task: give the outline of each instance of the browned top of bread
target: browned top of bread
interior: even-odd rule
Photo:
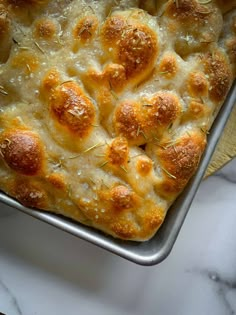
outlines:
[[[43,209],[64,215],[101,230],[116,237],[129,240],[146,240],[153,236],[164,220],[167,210],[195,172],[206,144],[206,135],[228,92],[236,73],[236,1],[164,0],[158,1],[132,0],[86,1],[0,0],[0,188],[26,206]]]

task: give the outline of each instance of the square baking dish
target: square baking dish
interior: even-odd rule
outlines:
[[[0,201],[8,205],[32,216],[36,218],[85,240],[109,251],[133,262],[142,265],[154,265],[159,263],[167,257],[171,250],[177,238],[179,232],[195,195],[207,168],[209,162],[222,132],[236,101],[236,80],[229,92],[227,97],[211,129],[208,139],[208,144],[197,171],[195,175],[188,184],[183,192],[176,200],[168,212],[165,221],[154,237],[148,241],[144,242],[137,242],[121,241],[94,229],[80,224],[64,217],[38,210],[28,208],[23,206],[15,200],[0,191]]]

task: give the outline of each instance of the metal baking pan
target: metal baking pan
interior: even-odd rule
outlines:
[[[208,139],[208,145],[202,158],[197,172],[191,180],[181,195],[177,199],[169,210],[165,220],[163,224],[156,234],[151,240],[144,242],[131,242],[115,239],[92,228],[80,224],[64,217],[41,211],[24,207],[15,200],[0,191],[0,201],[34,217],[74,235],[109,251],[138,264],[143,265],[154,265],[159,263],[165,259],[170,252],[177,238],[179,232],[195,195],[207,168],[209,162],[222,132],[236,100],[236,81],[235,81],[211,129]]]

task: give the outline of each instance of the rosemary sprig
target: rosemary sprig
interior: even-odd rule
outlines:
[[[138,137],[140,133],[140,126],[139,124],[136,134],[137,138]]]
[[[19,46],[19,49],[24,50],[31,50],[31,48],[26,46]]]
[[[91,8],[93,7],[89,5],[88,7],[95,16],[95,12],[93,8]]]
[[[179,7],[179,0],[174,0],[174,2],[176,6],[177,10]]]
[[[29,72],[31,73],[31,69],[29,64],[26,64],[26,66]]]
[[[173,123],[170,123],[168,127],[167,126],[168,132],[169,134],[173,133],[172,126],[173,128]]]
[[[39,50],[42,54],[46,54],[45,53],[44,51],[36,41],[34,41],[34,44]]]
[[[164,172],[171,178],[173,179],[177,179],[177,177],[172,174],[162,166],[163,167],[161,167]]]
[[[209,131],[208,130],[203,128],[202,126],[200,129],[204,134],[209,134]]]
[[[96,183],[90,176],[89,179],[90,180],[92,184],[96,185]]]
[[[116,93],[115,93],[111,83],[109,79],[109,82],[110,92],[115,99],[118,100],[118,97]]]
[[[164,74],[168,74],[170,72],[168,71],[163,71],[161,72],[158,73],[162,75]]]
[[[106,161],[102,163],[99,167],[102,168],[110,162],[108,161]]]
[[[75,159],[81,156],[80,153],[79,155],[68,157],[68,159],[73,160],[71,159]]]
[[[83,151],[83,153],[86,153],[92,150],[101,146],[103,146],[103,144],[99,143],[96,144]]]
[[[204,5],[208,4],[212,2],[212,0],[204,0],[206,1],[202,0],[204,1],[201,0],[197,0],[198,3]]]
[[[167,149],[174,146],[177,142],[174,140],[167,142],[167,145],[165,145],[165,149]]]
[[[83,152],[82,150],[82,153],[86,153],[91,151],[92,150],[104,145],[105,144],[99,143],[96,144],[92,146],[87,149],[86,148]],[[81,156],[81,154],[80,154],[67,158],[70,159],[75,159]]]
[[[140,134],[142,134],[142,136],[143,136],[145,140],[149,140],[148,139],[145,133],[144,134],[144,130],[143,132],[141,129]]]
[[[8,95],[8,93],[3,86],[0,86],[0,94],[4,95]]]
[[[18,41],[13,37],[12,39],[13,43],[19,46],[20,46]]]
[[[120,165],[120,168],[126,173],[128,173],[128,171],[124,166]]]
[[[60,86],[70,82],[73,82],[73,80],[68,80],[64,81],[61,83],[60,82]]]
[[[159,140],[155,135],[153,138],[153,139],[158,142],[160,142],[160,138]]]

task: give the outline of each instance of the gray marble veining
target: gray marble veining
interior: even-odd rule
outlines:
[[[14,310],[15,315],[23,315],[23,314],[20,307],[16,297],[15,296],[6,284],[0,279],[0,289],[3,293],[4,294],[0,294],[0,296],[3,295],[2,298],[2,299],[4,298],[5,300],[8,299],[8,302],[11,307],[11,311]],[[1,315],[1,304],[2,302],[0,300],[0,313]],[[4,315],[9,315],[7,314],[6,314],[2,313]]]
[[[66,315],[78,314],[95,315],[230,315],[236,314],[236,231],[235,227],[236,217],[236,162],[235,160],[222,170],[202,183],[171,253],[167,259],[159,265],[152,267],[143,267],[135,265],[35,219],[19,212],[15,215],[0,217],[0,312],[9,315]]]
[[[228,299],[227,297],[227,293],[228,291],[232,291],[234,292],[235,300],[236,298],[236,280],[234,279],[225,279],[217,273],[215,272],[209,271],[205,271],[205,272],[209,279],[215,283],[217,290],[218,295],[224,305],[225,305],[226,311],[225,315],[227,314],[231,315],[235,314],[235,310],[234,307]]]
[[[236,314],[235,304],[234,306],[232,302],[228,297],[228,293],[231,292],[232,297],[233,295],[234,300],[236,300],[236,276],[232,278],[232,277],[227,278],[220,274],[216,271],[207,269],[198,270],[194,269],[195,270],[187,270],[187,272],[191,273],[196,276],[201,277],[212,284],[213,284],[214,289],[220,302],[224,307],[225,308],[224,315],[232,315]]]

